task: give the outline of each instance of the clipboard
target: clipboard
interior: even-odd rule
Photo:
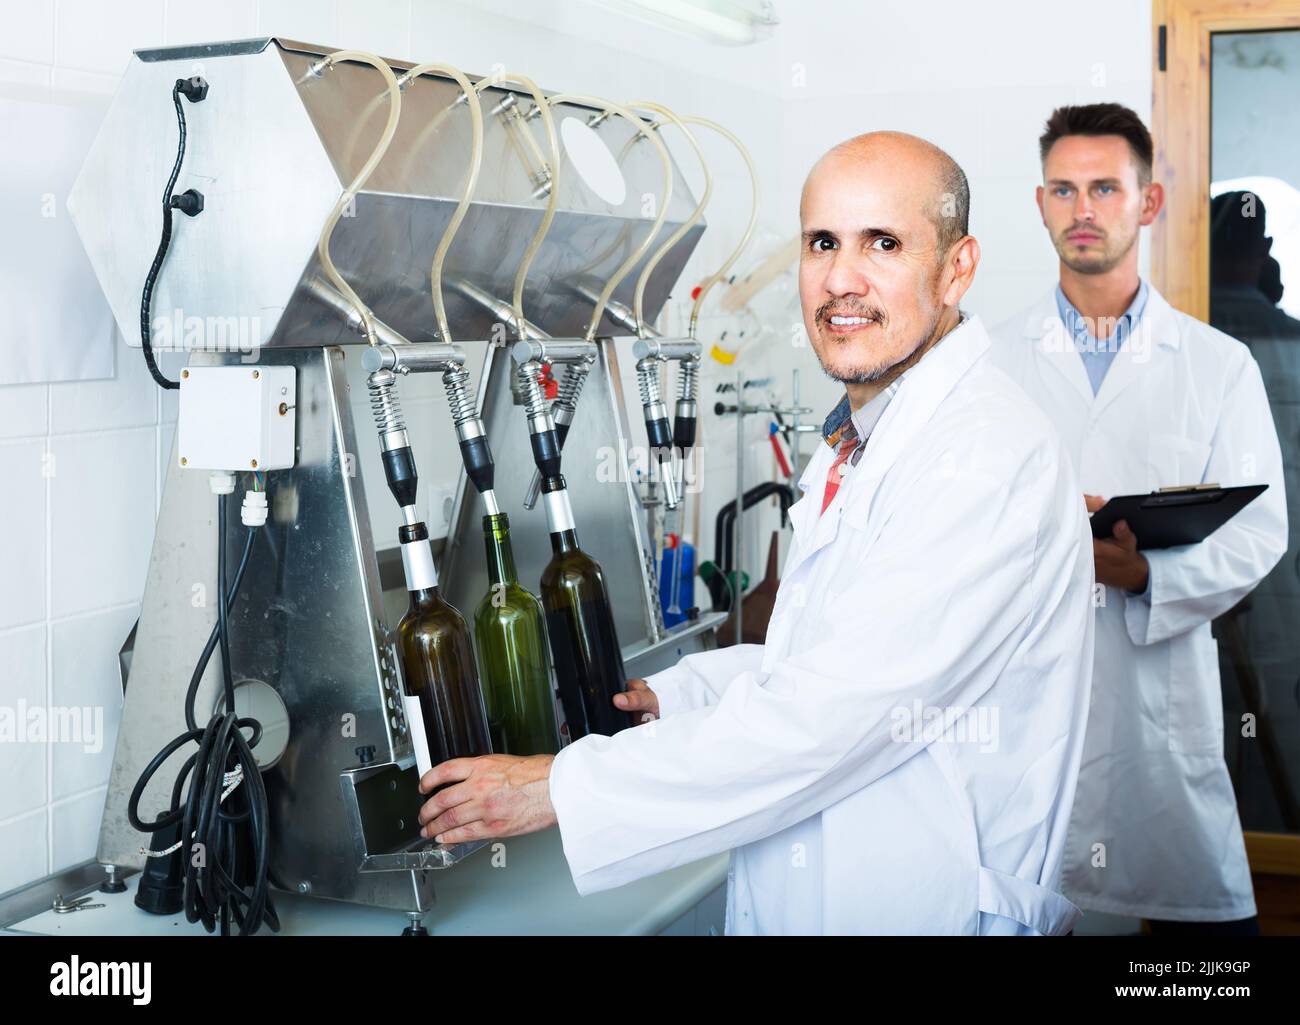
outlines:
[[[1216,484],[1204,484],[1195,486],[1163,489],[1150,494],[1115,496],[1091,516],[1090,524],[1094,538],[1111,538],[1116,521],[1125,520],[1138,539],[1138,549],[1159,549],[1198,543],[1216,530],[1267,489],[1267,483],[1223,488]]]

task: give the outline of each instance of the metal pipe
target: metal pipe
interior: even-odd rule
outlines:
[[[313,276],[306,283],[306,288],[309,294],[342,316],[351,329],[364,336],[366,332],[365,325],[356,309],[346,297],[321,278]],[[390,346],[405,346],[416,344],[371,313],[371,324],[376,340]]]
[[[441,372],[463,367],[466,360],[464,352],[457,347],[439,342],[425,342],[393,346],[386,343],[368,348],[362,355],[362,367],[369,372],[385,369],[404,374],[408,373]]]
[[[571,364],[594,361],[598,355],[596,342],[579,339],[547,339],[543,340],[523,339],[515,342],[511,348],[511,354],[517,363],[525,363],[531,360],[548,363]]]
[[[536,339],[547,339],[551,336],[539,327],[525,319],[520,326],[516,324],[516,317],[513,307],[507,302],[489,293],[468,281],[452,277],[445,282],[456,292],[492,313],[500,323],[521,329],[523,338]]]
[[[690,339],[672,339],[660,337],[654,338],[637,339],[633,344],[632,353],[638,360],[648,357],[663,359],[684,360],[700,355],[703,350],[700,342]]]
[[[640,332],[646,337],[652,338],[660,336],[660,332],[648,324],[638,325],[634,311],[625,304],[611,297],[605,304],[604,313],[619,326],[636,336]],[[588,285],[578,283],[569,286],[574,292],[594,305],[600,301],[600,293]]]

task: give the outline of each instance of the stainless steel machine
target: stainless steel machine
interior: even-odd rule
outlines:
[[[264,475],[267,519],[229,615],[231,655],[240,694],[262,710],[283,710],[257,750],[271,819],[270,880],[278,888],[421,915],[434,904],[434,874],[469,851],[418,844],[409,791],[415,774],[396,661],[385,619],[378,551],[394,540],[374,538],[357,462],[357,436],[343,368],[370,349],[362,321],[330,281],[316,248],[322,225],[376,144],[387,115],[382,74],[359,62],[322,65],[328,49],[274,37],[136,52],[70,196],[69,209],[121,330],[130,339],[140,335],[142,283],[158,244],[159,200],[177,157],[177,80],[203,78],[204,96],[186,107],[184,157],[172,194],[186,194],[152,298],[154,322],[174,325],[172,344],[188,350],[190,374],[211,367],[243,367],[264,391],[277,381],[284,397],[267,415],[291,423],[293,448],[285,467]],[[531,95],[504,82],[483,88],[483,171],[444,267],[446,314],[456,346],[438,335],[429,272],[430,259],[458,201],[471,134],[457,82],[430,72],[403,83],[400,121],[385,156],[336,226],[330,250],[338,270],[374,314],[372,328],[386,346],[439,343],[467,366],[481,366],[477,405],[496,457],[499,500],[512,515],[520,578],[534,584],[550,554],[544,518],[522,508],[532,470],[526,425],[511,385],[516,337],[581,339],[593,314],[592,298],[652,227],[644,199],[658,191],[661,168],[632,125],[573,100],[556,103],[553,116],[595,128],[627,185],[619,203],[596,194],[566,148],[556,177],[531,143]],[[126,805],[146,763],[184,728],[185,690],[218,616],[217,519],[196,438],[181,429],[169,461],[101,830],[97,857],[105,864],[141,868],[148,839],[127,822]],[[711,616],[665,631],[642,502],[626,454],[645,441],[629,427],[618,365],[633,346],[625,327],[644,258],[620,283],[592,339],[594,355],[563,455],[583,545],[605,568],[629,675],[649,673],[710,642]],[[464,611],[487,589],[480,528],[481,500],[462,474],[441,573],[449,599]],[[685,228],[648,276],[641,302],[644,321],[656,318],[704,229],[686,183],[676,170],[660,238]],[[558,178],[555,219],[532,264],[523,297],[528,325],[513,324],[508,302],[516,270]],[[186,753],[175,752],[138,799],[144,819],[167,807],[169,785]],[[215,662],[203,672],[194,707],[206,711],[222,700]],[[228,525],[225,550],[237,551],[244,532]],[[614,458],[614,474],[574,471]],[[398,74],[413,65],[389,59]]]

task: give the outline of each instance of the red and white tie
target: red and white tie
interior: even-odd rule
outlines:
[[[844,475],[848,469],[847,461],[858,446],[858,439],[856,431],[851,422],[845,425],[844,434],[840,441],[837,455],[827,473],[822,509],[823,514],[834,499]]]

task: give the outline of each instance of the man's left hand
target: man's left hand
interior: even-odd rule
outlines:
[[[1123,519],[1114,525],[1112,537],[1105,539],[1094,539],[1095,580],[1105,585],[1122,588],[1132,593],[1140,594],[1146,591],[1149,578],[1149,565],[1146,558],[1138,552],[1136,536]]]
[[[422,793],[428,793],[438,787],[446,786],[425,803],[420,812],[421,835],[448,844],[486,838],[516,836],[548,828],[557,822],[549,797],[549,774],[554,755],[518,756],[493,754],[474,758],[452,759],[435,766],[421,778],[419,786]]]

